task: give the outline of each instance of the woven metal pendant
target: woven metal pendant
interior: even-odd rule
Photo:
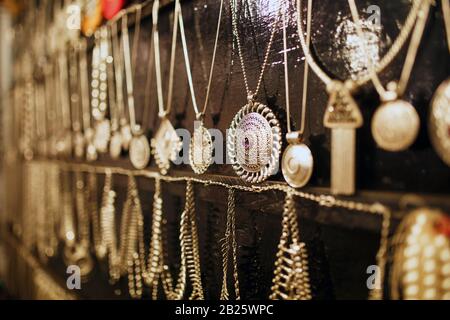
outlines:
[[[189,152],[189,156],[190,164],[194,172],[198,174],[202,174],[207,171],[208,168],[212,162],[213,148],[212,140],[211,135],[208,130],[204,126],[202,122],[194,131],[191,141]]]
[[[278,120],[271,109],[260,103],[251,101],[235,115],[228,131],[227,144],[229,158],[236,173],[244,180],[251,183],[260,183],[275,173],[278,169],[279,160],[282,144],[281,128]]]

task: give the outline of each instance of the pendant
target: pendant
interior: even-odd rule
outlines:
[[[242,179],[250,183],[258,183],[264,181],[270,176],[276,173],[278,169],[279,156],[281,151],[282,143],[281,128],[279,122],[271,109],[261,103],[255,102],[249,99],[249,103],[243,107],[236,115],[233,120],[228,131],[227,142],[229,156],[234,170]]]
[[[406,150],[413,144],[417,137],[420,126],[420,119],[414,107],[406,101],[395,98],[395,93],[393,93],[394,99],[390,99],[384,102],[376,111],[373,117],[371,127],[374,139],[379,147],[386,151],[397,152]]]
[[[84,156],[85,142],[83,134],[79,131],[78,131],[73,134],[74,153],[75,157],[79,159],[83,157]]]
[[[351,83],[343,83],[339,81],[334,81],[328,86],[327,90],[330,94],[324,117],[324,126],[331,129],[331,192],[334,194],[341,194],[350,195],[355,192],[355,160],[356,138],[356,129],[362,126],[363,119],[358,106],[350,93]]]
[[[98,156],[98,154],[95,146],[93,142],[94,136],[94,130],[91,128],[87,128],[85,131],[86,151],[86,157],[87,161],[93,161],[97,160]]]
[[[148,140],[146,136],[142,134],[134,136],[131,141],[129,151],[130,160],[133,166],[137,169],[144,169],[148,164],[150,160],[151,153],[150,146]]]
[[[159,128],[151,142],[152,151],[154,155],[156,163],[158,166],[162,174],[165,175],[170,167],[170,161],[174,161],[177,155],[180,151],[182,147],[182,143],[181,140],[170,122],[167,118],[163,118]]]
[[[98,152],[103,153],[107,152],[108,148],[108,144],[110,137],[111,130],[110,129],[110,122],[106,119],[102,119],[104,120],[101,120],[96,123],[94,139],[93,141],[95,146],[98,151]]]
[[[414,210],[403,219],[397,230],[392,243],[395,244],[391,274],[391,298],[395,300],[401,299],[410,300],[450,300],[450,219],[448,215],[439,209],[435,209],[423,207]]]
[[[194,130],[189,150],[189,158],[191,167],[196,174],[202,174],[207,171],[208,167],[212,164],[213,147],[211,135],[208,130],[204,126],[202,120],[199,126]],[[196,124],[197,127],[197,121]]]
[[[128,151],[131,141],[133,137],[131,130],[131,127],[127,124],[122,124],[120,130],[122,138],[122,148],[127,151]]]
[[[438,154],[445,163],[450,167],[450,79],[446,79],[438,88],[434,96],[432,101],[429,119],[429,132],[433,146]]]
[[[289,144],[282,156],[282,172],[285,179],[289,185],[295,188],[299,188],[305,186],[310,179],[313,171],[313,165],[314,163],[311,151],[307,145],[301,142],[302,140],[297,131],[286,135]]]
[[[120,157],[122,150],[122,137],[120,132],[119,131],[115,131],[112,135],[110,141],[109,151],[111,159],[117,159]]]

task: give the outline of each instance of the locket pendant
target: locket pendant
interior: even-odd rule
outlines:
[[[432,100],[429,118],[429,134],[433,145],[436,151],[443,161],[450,167],[450,79],[448,79],[439,86],[434,95]]]
[[[189,158],[191,167],[193,171],[197,174],[202,174],[207,171],[208,167],[212,164],[213,148],[212,137],[208,130],[203,126],[203,121],[199,121],[200,125],[197,126],[198,121],[191,140],[189,151]]]
[[[122,136],[120,131],[113,131],[110,141],[109,149],[110,157],[113,159],[117,159],[120,157],[122,150]]]
[[[270,108],[249,98],[249,101],[235,116],[228,131],[227,141],[228,153],[234,170],[242,179],[250,183],[259,183],[266,180],[270,176],[276,173],[278,169],[279,157],[282,145],[282,139],[280,123]]]
[[[108,144],[110,137],[111,132],[110,123],[107,119],[104,119],[100,120],[96,123],[94,139],[94,144],[99,153],[103,153],[107,152],[108,148]]]
[[[180,151],[182,147],[182,143],[180,138],[177,134],[174,128],[171,123],[165,116],[162,120],[159,128],[151,142],[152,153],[154,153],[155,161],[160,170],[163,175],[167,174],[170,167],[170,161],[174,161],[177,155]]]
[[[150,161],[151,153],[149,142],[146,136],[142,133],[134,136],[131,141],[129,151],[130,160],[133,166],[137,169],[143,169],[147,166]]]
[[[390,97],[388,97],[376,111],[373,117],[371,125],[372,134],[378,146],[384,150],[394,152],[404,151],[412,145],[416,139],[420,128],[420,119],[414,107],[409,103],[403,100],[399,99],[398,100],[395,92],[389,92]]]
[[[302,139],[298,132],[291,132],[286,135],[286,138],[289,144],[282,156],[282,172],[285,179],[289,185],[295,188],[299,188],[305,186],[309,181],[312,175],[314,162],[312,154],[308,146],[302,142]]]

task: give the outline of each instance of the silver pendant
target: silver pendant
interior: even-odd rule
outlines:
[[[413,144],[417,137],[420,126],[420,119],[414,107],[409,103],[403,100],[396,99],[392,101],[388,101],[384,103],[376,110],[371,123],[373,137],[379,147],[387,151],[396,152],[406,150]]]
[[[137,169],[144,169],[148,164],[150,160],[151,153],[150,146],[148,140],[146,136],[141,134],[133,137],[130,144],[129,152],[130,160],[133,166]]]
[[[288,138],[289,145],[284,152],[282,158],[282,172],[285,179],[289,185],[295,188],[299,188],[305,186],[310,179],[313,171],[313,166],[314,162],[313,159],[312,154],[308,146],[300,142],[300,139],[293,141]],[[290,133],[295,135],[295,132]]]
[[[94,144],[99,153],[103,153],[107,152],[108,148],[108,144],[110,137],[111,132],[110,123],[107,119],[102,119],[104,120],[101,120],[96,123],[94,139]]]
[[[110,141],[109,152],[112,159],[117,159],[120,157],[122,150],[122,137],[120,132],[119,131],[115,131],[112,135]]]
[[[168,171],[170,167],[170,161],[174,161],[177,155],[180,151],[182,147],[182,143],[180,139],[175,130],[170,122],[167,118],[163,118],[161,122],[160,126],[154,137],[151,141],[152,152],[154,155],[156,164],[159,168],[161,173],[165,175]]]
[[[131,127],[127,124],[121,126],[120,130],[122,138],[122,148],[127,151],[129,148],[129,146],[133,137],[131,130]]]
[[[429,132],[432,143],[436,151],[443,161],[450,167],[450,79],[446,79],[438,88],[434,96],[432,101],[429,119]]]
[[[212,164],[213,147],[211,135],[207,129],[203,125],[203,121],[202,123],[194,130],[190,145],[189,152],[189,158],[191,167],[193,171],[197,174],[202,174],[207,171],[208,167]]]
[[[79,159],[83,157],[84,156],[85,146],[85,142],[84,137],[82,133],[78,131],[79,132],[75,132],[73,136],[74,152],[75,157]]]
[[[278,170],[279,157],[282,145],[282,140],[280,124],[271,109],[260,103],[251,101],[237,113],[232,122],[228,131],[227,142],[228,152],[233,168],[237,174],[244,180],[251,183],[258,183],[264,181]]]

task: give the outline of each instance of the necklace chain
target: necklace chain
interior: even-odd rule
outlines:
[[[281,10],[282,2],[277,13],[277,16],[272,29],[268,44],[266,49],[260,74],[257,83],[255,90],[252,92],[249,88],[248,79],[244,59],[242,52],[242,48],[237,24],[237,7],[236,0],[231,0],[232,12],[232,25],[234,38],[237,44],[238,52],[244,80],[244,82],[248,98],[250,100],[254,99],[258,93],[263,80],[265,68],[267,66],[271,48],[273,43],[278,24],[281,18]]]

